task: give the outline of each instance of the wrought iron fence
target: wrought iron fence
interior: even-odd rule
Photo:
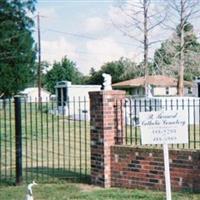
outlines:
[[[189,136],[188,140],[189,142],[188,144],[184,144],[170,145],[171,148],[197,149],[200,149],[200,98],[191,98],[181,97],[177,98],[173,97],[160,98],[140,99],[135,99],[131,97],[127,97],[125,101],[124,107],[125,115],[124,113],[125,121],[125,128],[124,133],[121,139],[124,144],[133,145],[141,145],[140,125],[139,118],[139,112],[155,111],[162,110],[183,110],[187,111],[188,121],[188,132]]]
[[[43,100],[39,102],[35,99],[0,99],[0,184],[9,183],[9,184],[19,182],[23,179],[28,182],[34,180],[46,182],[50,182],[62,180],[88,181],[90,173],[90,129],[89,98],[73,98],[60,103],[55,100]],[[116,135],[117,142],[121,141],[125,144],[132,145],[141,145],[140,126],[139,117],[139,112],[146,111],[169,110],[183,110],[187,111],[188,119],[189,144],[170,145],[173,148],[196,149],[200,149],[200,98],[163,98],[141,99],[135,99],[128,97],[125,102],[121,101],[118,105],[124,112],[124,117],[125,127],[123,131],[123,135]],[[116,109],[116,117],[122,114],[121,110]],[[116,123],[122,123],[117,117]]]
[[[15,178],[16,173],[15,170],[15,162],[16,164],[15,155],[16,153],[15,148],[15,130],[14,121],[12,120],[14,117],[14,112],[13,99],[9,99],[5,100],[0,100],[0,181],[2,182],[6,182],[6,183],[10,181],[12,182]]]
[[[90,173],[90,130],[89,107],[89,102],[87,98],[74,98],[68,100],[61,106],[59,102],[47,99],[40,102],[36,99],[30,99],[20,98],[0,100],[0,183],[15,183],[23,180],[27,182],[34,180],[45,182],[49,182],[63,180],[88,181]]]

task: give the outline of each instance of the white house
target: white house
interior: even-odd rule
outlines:
[[[177,96],[177,79],[171,77],[160,75],[153,75],[151,76],[147,76],[145,80],[145,77],[140,77],[133,79],[116,83],[112,85],[114,89],[122,89],[127,91],[127,93],[136,97],[143,97],[148,96],[152,97],[167,96]],[[184,81],[184,96],[195,96],[194,94],[193,83],[188,81]],[[148,94],[145,94],[145,85],[149,86],[148,87]]]
[[[150,111],[162,109],[167,110],[184,110],[187,112],[189,121],[188,123],[191,124],[199,123],[200,116],[199,112],[200,102],[198,96],[200,93],[200,86],[197,85],[200,81],[196,79],[196,83],[192,82],[184,81],[184,97],[177,97],[177,79],[166,76],[160,75],[155,75],[153,76],[147,76],[146,79],[142,77],[116,83],[112,85],[114,89],[120,89],[125,90],[130,95],[131,95],[128,99],[126,103],[126,123],[129,124],[135,125],[139,124],[139,117],[138,119],[139,112]],[[145,85],[149,86],[147,91],[149,94],[145,94],[146,90],[145,89]]]
[[[36,87],[29,87],[31,88],[27,88],[20,92],[19,93],[20,96],[26,98],[27,102],[38,102],[38,88]],[[42,88],[41,89],[41,98],[42,102],[47,102],[51,99],[50,98],[51,93],[46,90]]]
[[[125,120],[127,124],[138,125],[139,123],[139,113],[142,112],[146,112],[164,110],[170,111],[171,110],[175,111],[176,110],[186,111],[188,118],[188,124],[199,124],[200,118],[200,111],[199,113],[200,107],[200,98],[196,97],[166,97],[168,96],[162,97],[149,97],[151,98],[144,97],[136,98],[132,96],[128,96],[130,97],[126,98],[125,105],[125,115],[126,119]]]

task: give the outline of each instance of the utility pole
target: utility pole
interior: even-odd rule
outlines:
[[[37,19],[37,23],[38,39],[38,67],[37,74],[38,82],[37,80],[38,92],[38,96],[39,106],[41,102],[41,44],[40,29],[40,16],[38,12]]]

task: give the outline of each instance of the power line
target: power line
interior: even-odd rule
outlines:
[[[67,0],[69,1],[63,0],[40,0],[40,3],[111,3],[114,1],[112,0]]]
[[[92,36],[87,36],[82,34],[70,32],[61,31],[52,29],[43,29],[44,31],[48,31],[57,33],[64,34],[69,36],[81,38],[89,40],[97,40],[99,39]],[[93,53],[85,51],[79,51],[75,50],[74,53],[84,54],[93,55],[108,55],[102,52]],[[41,48],[39,47],[40,45],[39,43],[41,42],[39,38],[40,37],[39,34],[40,31],[39,31],[37,26],[38,37],[38,60],[40,59],[41,61]],[[6,56],[8,57],[0,58],[0,60],[5,60],[7,59],[21,57],[19,56]],[[137,46],[135,45],[123,42],[116,42],[116,41],[113,43],[117,43],[129,46]],[[2,54],[8,54],[13,52],[3,52],[1,54],[0,52],[0,56]],[[12,37],[17,37],[16,35]],[[26,33],[21,33],[24,34]],[[9,39],[8,37],[7,39]],[[40,54],[39,52],[40,50]],[[18,53],[17,51],[16,53]],[[38,63],[40,63],[39,61]],[[38,21],[37,22],[38,24]]]
[[[56,30],[54,29],[44,29],[47,31],[58,33],[67,35],[69,36],[81,38],[89,40],[97,40],[100,39],[92,36],[87,36],[82,34],[70,32]],[[122,45],[133,46],[138,47],[140,46],[124,42],[115,41],[115,43],[124,44]]]
[[[81,34],[68,32],[61,31],[52,29],[46,29],[47,31],[59,33],[64,34],[71,36],[82,38],[92,40],[96,40],[96,38],[91,36],[86,36]]]
[[[107,55],[107,54],[102,52],[98,52],[94,53],[85,51],[73,50],[75,51],[71,51],[71,53],[76,53],[86,55]],[[53,53],[44,53],[45,55],[48,54],[52,55],[55,53],[51,52]]]

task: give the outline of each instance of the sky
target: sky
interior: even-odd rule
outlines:
[[[107,62],[117,60],[121,57],[126,57],[137,63],[143,60],[141,44],[121,32],[115,25],[121,22],[123,23],[125,18],[119,9],[119,0],[38,0],[36,7],[36,15],[38,12],[40,16],[41,38],[41,59],[44,61],[48,61],[51,65],[55,61],[60,61],[65,56],[76,63],[77,68],[84,74],[88,74],[91,67],[99,70],[102,65]],[[169,38],[172,33],[173,32],[166,29],[162,31],[158,28],[153,35],[157,39],[161,36],[165,35]],[[152,8],[156,14],[157,13],[156,6],[154,6],[159,4],[159,8],[163,9],[160,2],[164,0],[155,0]],[[159,47],[159,43],[149,50],[150,57],[152,57],[155,49]],[[136,38],[141,38],[143,35],[136,32]],[[33,34],[35,39],[37,42],[37,31]],[[35,19],[35,23],[37,28],[36,16]],[[134,2],[139,0],[129,1]]]
[[[113,20],[116,15],[115,11],[116,1],[107,0],[95,1],[86,1],[76,0],[72,1],[66,0],[38,0],[36,7],[36,15],[39,11],[40,16],[41,38],[41,54],[42,60],[46,60],[52,64],[55,61],[60,61],[65,56],[76,63],[78,69],[84,74],[88,74],[91,67],[95,68],[97,70],[105,63],[110,61],[117,60],[121,57],[127,57],[138,62],[141,58],[141,52],[138,51],[138,48],[134,41],[128,37],[123,35],[113,24]],[[35,31],[34,36],[37,42],[37,35]]]

